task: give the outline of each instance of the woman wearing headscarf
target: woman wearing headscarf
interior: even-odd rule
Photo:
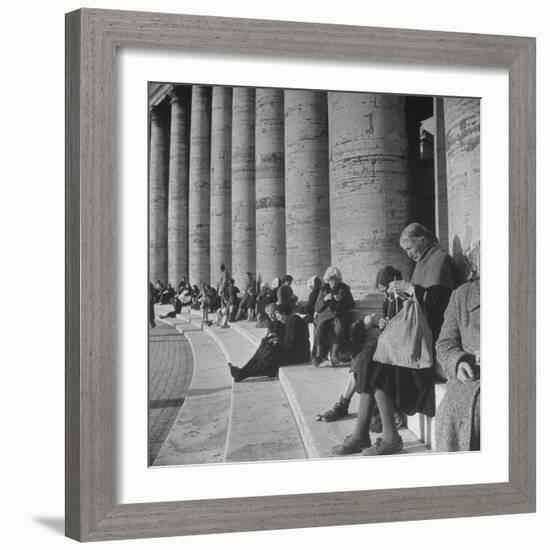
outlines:
[[[396,408],[411,416],[419,412],[431,417],[435,416],[434,375],[434,366],[422,369],[415,369],[373,361],[366,365],[365,371],[357,376],[357,391],[360,395],[360,400],[358,417],[353,433],[345,439],[343,443],[331,448],[334,454],[342,455],[362,452],[365,455],[377,455],[392,454],[401,451],[403,444],[395,422],[395,412]],[[443,321],[444,314],[453,288],[453,261],[439,246],[436,237],[424,226],[418,223],[412,223],[405,228],[400,237],[400,246],[404,251],[416,264],[410,282],[402,281],[392,281],[389,286],[389,292],[400,298],[415,295],[423,311],[432,334],[433,342],[437,341]],[[382,423],[382,436],[372,446],[369,434],[370,419],[375,401],[379,410]],[[385,328],[385,322],[381,322],[381,328]]]
[[[305,316],[304,319],[307,323],[313,323],[313,319],[315,310],[315,304],[322,284],[320,278],[316,275],[309,278],[306,284],[306,288],[308,289],[309,293],[307,301],[297,303],[296,312]]]
[[[256,328],[268,328],[270,323],[270,318],[266,311],[267,304],[269,304],[273,294],[268,283],[265,281],[261,283],[260,288],[258,294],[256,298]]]
[[[453,292],[444,319],[443,325],[436,346],[438,359],[443,367],[448,378],[445,395],[437,410],[436,435],[436,450],[446,452],[480,450],[480,290],[479,267],[479,242],[465,255],[470,268],[470,280]]]
[[[324,285],[320,289],[315,305],[315,314],[314,318],[315,330],[314,343],[315,355],[313,359],[314,366],[335,366],[339,363],[338,352],[348,344],[351,316],[350,311],[356,306],[349,286],[342,281],[342,276],[338,268],[331,266],[326,271],[323,278]],[[331,360],[327,359],[329,350],[331,354]]]
[[[296,298],[291,287],[293,281],[293,277],[287,274],[282,280],[282,283],[277,290],[277,304],[280,304],[294,308],[295,304]]]

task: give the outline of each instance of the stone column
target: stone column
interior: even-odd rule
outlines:
[[[222,263],[226,265],[227,270],[231,273],[231,131],[232,109],[232,88],[215,86],[212,90],[212,127],[210,199],[210,270],[211,284],[215,287],[219,276],[219,267]]]
[[[243,284],[246,272],[256,273],[255,260],[255,88],[233,88],[232,148],[232,165],[231,170],[232,192],[232,274],[238,286]]]
[[[445,133],[444,111],[443,106],[444,98],[440,97],[434,97],[434,115],[435,123],[434,146],[435,197],[435,218],[436,234],[442,246],[448,250],[449,239],[448,236],[448,210],[447,189],[446,156]]]
[[[154,284],[158,280],[166,284],[168,275],[167,236],[167,211],[168,177],[169,137],[168,119],[164,107],[158,106],[150,110],[150,140],[149,189],[149,278]]]
[[[285,210],[285,161],[284,138],[284,90],[268,89],[256,89],[256,268],[263,281],[270,282],[274,277],[284,275],[286,271]]]
[[[306,296],[305,284],[308,278],[314,275],[322,276],[324,272],[331,262],[330,238],[327,121],[327,96],[325,92],[286,90],[284,94],[285,108],[285,180],[287,273],[293,276],[296,293],[301,297]]]
[[[190,165],[189,210],[189,283],[198,285],[210,282],[209,236],[210,222],[210,143],[211,121],[211,88],[203,86],[193,86],[192,93],[190,132]]]
[[[377,94],[329,92],[329,117],[331,224],[331,239],[332,263],[341,269],[344,280],[350,284],[354,296],[361,297],[371,292],[374,288],[376,274],[380,268],[390,264],[408,274],[409,262],[399,245],[400,233],[408,221],[407,156],[407,138],[404,105],[404,97]]]
[[[480,103],[479,99],[463,98],[444,98],[443,102],[446,140],[447,194],[449,219],[448,226],[449,249],[459,268],[463,277],[466,275],[462,255],[473,243],[480,240]]]
[[[170,92],[171,111],[168,201],[168,280],[175,288],[182,277],[188,278],[188,210],[189,176],[189,96],[183,87],[176,87]]]

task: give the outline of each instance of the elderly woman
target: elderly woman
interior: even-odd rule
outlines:
[[[331,266],[326,271],[323,278],[324,283],[319,292],[315,305],[314,323],[315,327],[314,345],[315,355],[312,361],[315,367],[335,366],[339,364],[338,352],[347,346],[349,338],[349,331],[351,323],[351,311],[356,305],[348,285],[343,282],[340,271],[335,267]],[[330,360],[328,356],[329,350],[331,354]]]
[[[448,377],[445,395],[437,411],[436,434],[436,451],[467,451],[480,449],[480,363],[479,359],[480,339],[480,300],[479,261],[479,242],[467,256],[467,260],[470,266],[470,280],[453,292],[445,316],[444,321],[436,347],[438,358]]]
[[[362,452],[363,455],[383,455],[396,453],[402,450],[403,443],[396,426],[395,417],[395,407],[409,415],[419,412],[433,417],[435,413],[434,382],[434,367],[419,369],[381,363],[374,361],[364,363],[364,370],[357,374],[357,391],[360,395],[358,418],[352,434],[345,439],[343,443],[332,448],[333,454],[342,455]],[[443,322],[443,318],[453,287],[452,271],[453,267],[452,259],[440,248],[434,235],[422,224],[412,223],[405,228],[400,237],[400,246],[416,264],[410,282],[394,281],[389,284],[389,292],[401,297],[415,295],[421,305],[432,333],[433,341],[437,340]],[[382,437],[376,440],[374,445],[370,442],[369,427],[375,401],[380,413],[382,425]],[[385,325],[383,321],[380,325],[383,329]]]
[[[299,302],[297,303],[296,312],[300,314],[304,315],[304,320],[308,323],[313,323],[313,319],[315,310],[315,304],[322,285],[320,278],[316,275],[309,278],[306,284],[306,288],[308,289],[309,293],[307,301]]]
[[[386,266],[377,272],[375,283],[375,288],[385,296],[382,309],[383,319],[378,321],[379,315],[370,314],[352,325],[351,334],[352,361],[349,374],[344,391],[332,408],[321,414],[316,415],[319,421],[331,422],[347,416],[351,399],[356,391],[358,371],[361,376],[367,367],[366,363],[371,361],[375,350],[378,336],[380,332],[379,325],[385,325],[387,320],[393,317],[400,309],[399,305],[400,301],[392,294],[387,291],[391,281],[402,279],[402,273],[390,266]]]

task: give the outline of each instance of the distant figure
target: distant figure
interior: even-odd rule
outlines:
[[[296,302],[296,298],[291,287],[293,281],[293,277],[287,274],[283,279],[281,284],[277,290],[277,304],[287,305],[294,308]]]
[[[268,314],[266,310],[268,305],[274,302],[273,297],[274,294],[267,282],[261,283],[259,292],[256,298],[256,317],[257,321],[256,326],[258,328],[268,328],[271,321]]]
[[[149,281],[149,290],[148,294],[149,302],[149,321],[151,329],[156,327],[155,318],[154,306],[156,299],[155,300],[156,293],[154,285]]]
[[[176,316],[177,315],[181,313],[183,304],[179,297],[180,296],[175,296],[173,300],[173,304],[174,308],[173,311],[171,311],[165,314],[160,316],[161,319],[168,318],[175,318]]]

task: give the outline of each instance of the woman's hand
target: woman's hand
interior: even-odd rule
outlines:
[[[468,362],[463,361],[458,364],[456,377],[460,382],[464,383],[475,380],[474,370]]]
[[[399,295],[403,295],[412,296],[414,293],[414,285],[408,282],[400,280],[401,281],[394,281],[390,282],[388,289],[389,292]]]
[[[381,318],[379,321],[378,325],[381,330],[382,330],[386,327],[388,323],[388,319],[386,318]]]
[[[331,293],[330,293],[326,295],[323,300],[324,300],[324,302],[330,301],[332,298],[333,297]]]

